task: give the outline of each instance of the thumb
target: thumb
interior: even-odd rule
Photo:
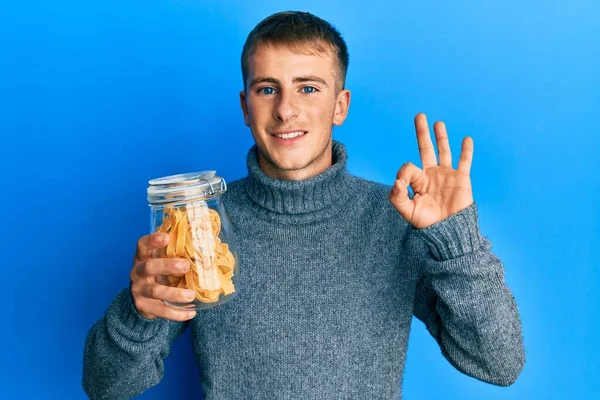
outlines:
[[[397,179],[390,193],[389,200],[400,213],[407,221],[411,221],[412,217],[415,207],[414,200],[409,197],[408,184],[402,179]]]

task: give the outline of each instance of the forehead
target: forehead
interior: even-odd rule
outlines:
[[[335,80],[335,74],[336,60],[332,51],[327,50],[323,51],[319,51],[313,48],[309,44],[291,47],[282,45],[277,46],[261,44],[254,51],[248,59],[248,78],[252,79],[257,76],[269,76],[277,78],[291,78],[295,76],[306,75],[317,75],[329,82]]]

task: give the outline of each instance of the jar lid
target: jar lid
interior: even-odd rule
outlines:
[[[227,190],[225,180],[221,177],[215,175],[217,171],[202,171],[198,172],[180,174],[154,179],[148,181],[147,197],[149,205],[153,205],[169,203],[176,203],[199,199],[208,199],[222,195]]]

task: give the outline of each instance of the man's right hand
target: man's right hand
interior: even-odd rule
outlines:
[[[154,319],[158,317],[176,321],[187,321],[196,315],[196,311],[185,311],[175,309],[166,305],[163,301],[179,303],[187,303],[193,301],[195,297],[192,290],[166,286],[159,283],[157,278],[162,275],[172,275],[181,276],[190,268],[189,261],[179,258],[152,258],[153,251],[166,246],[169,241],[169,235],[162,233],[155,233],[139,238],[133,267],[130,274],[131,284],[131,292],[136,309],[145,319]]]

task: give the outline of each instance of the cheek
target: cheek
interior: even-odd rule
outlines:
[[[256,106],[252,101],[248,101],[247,104],[247,108],[248,116],[250,119],[254,119],[254,111],[256,110]]]
[[[248,105],[248,114],[249,122],[254,123],[259,123],[268,119],[270,115],[270,107],[268,103],[262,102],[254,102]]]
[[[321,124],[323,124],[325,129],[329,129],[333,121],[333,118],[335,113],[335,109],[330,102],[314,105],[308,109],[308,117],[312,120]]]

